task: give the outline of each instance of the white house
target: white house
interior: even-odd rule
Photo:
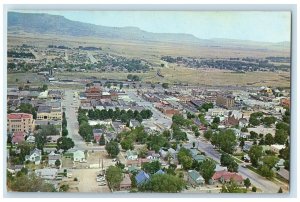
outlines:
[[[62,161],[61,160],[61,155],[59,154],[57,154],[52,151],[48,156],[48,164],[50,167],[54,167],[55,165],[56,160]]]
[[[27,161],[34,162],[36,164],[34,165],[39,165],[41,161],[42,156],[41,154],[41,150],[40,150],[36,148],[34,150],[30,152],[30,155],[26,155],[25,157],[25,161]]]
[[[128,150],[126,152],[126,156],[128,160],[137,160],[138,159],[138,155],[136,151]]]
[[[78,150],[74,152],[73,153],[73,161],[76,162],[81,162],[85,161],[85,155],[83,151],[79,150]]]
[[[39,169],[35,170],[35,174],[43,179],[45,179],[52,180],[56,178],[58,174],[58,169],[54,169],[50,168],[52,169]]]

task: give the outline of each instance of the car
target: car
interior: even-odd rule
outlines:
[[[102,182],[106,180],[103,178],[96,178],[97,183],[98,182]]]
[[[243,164],[242,167],[247,168],[247,165],[245,164]]]
[[[116,158],[112,160],[112,162],[116,162],[118,160]]]
[[[99,186],[105,186],[107,184],[105,182],[101,182],[100,184],[99,182]]]

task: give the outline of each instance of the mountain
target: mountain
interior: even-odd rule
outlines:
[[[8,33],[21,33],[23,32],[41,34],[49,34],[70,36],[79,37],[92,37],[108,39],[115,39],[151,42],[154,42],[188,43],[194,45],[198,45],[210,47],[228,47],[226,48],[234,47],[240,49],[240,48],[265,49],[289,49],[290,43],[288,42],[272,43],[242,40],[228,39],[222,39],[218,38],[212,39],[199,39],[191,34],[175,33],[153,33],[142,30],[136,27],[110,27],[92,24],[69,20],[62,16],[38,13],[30,13],[8,12]]]
[[[8,12],[8,31],[14,32],[21,31],[32,33],[45,34],[66,35],[78,37],[82,37],[86,36],[103,38],[114,39],[132,40],[143,41],[154,41],[171,42],[194,43],[199,43],[203,41],[190,34],[159,33],[153,33],[144,31],[136,27],[110,27],[97,25],[69,20],[62,16],[36,13],[30,13]]]

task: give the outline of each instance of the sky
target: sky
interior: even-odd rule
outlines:
[[[184,33],[191,34],[201,39],[207,39],[220,38],[244,40],[271,42],[277,42],[290,41],[291,27],[291,16],[290,12],[268,11],[191,11],[26,11],[24,12],[39,13],[46,13],[50,14],[61,15],[71,20],[106,26],[117,27],[123,27],[130,26],[137,27],[143,30],[156,33]]]

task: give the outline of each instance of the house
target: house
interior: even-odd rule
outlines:
[[[119,188],[119,192],[120,191],[130,190],[131,188],[131,180],[129,174],[125,174],[124,178],[123,179],[120,184]]]
[[[73,154],[73,161],[76,162],[81,162],[85,161],[85,157],[86,159],[84,152],[80,150],[76,150],[78,151],[74,151]]]
[[[35,143],[35,136],[31,135],[29,135],[26,140],[26,142],[31,143]]]
[[[216,167],[214,171],[216,172],[221,171],[228,171],[227,167],[224,167],[219,164],[216,164]]]
[[[198,163],[202,162],[207,158],[203,155],[196,155],[192,157],[193,159],[194,160],[198,162]]]
[[[25,139],[26,133],[24,132],[19,131],[21,132],[14,132],[12,136],[12,144],[19,144],[24,141],[25,141]]]
[[[252,147],[253,143],[252,141],[246,141],[244,142],[243,151],[248,152],[249,152],[251,147]]]
[[[289,181],[290,176],[289,171],[283,168],[280,168],[277,172],[278,175]]]
[[[35,170],[35,174],[43,179],[52,180],[56,179],[56,178],[58,174],[58,169],[49,168],[45,169],[46,168],[42,169],[39,169]]]
[[[146,172],[142,171],[140,171],[135,177],[136,182],[138,186],[139,186],[145,182],[147,182],[150,178],[150,177]]]
[[[156,151],[148,151],[147,156],[146,158],[152,160],[156,160],[160,158],[160,155],[156,153],[154,152]]]
[[[57,160],[61,161],[61,155],[59,154],[57,154],[52,151],[48,156],[48,166],[50,167],[54,167],[56,166],[55,163]]]
[[[41,161],[42,156],[41,151],[42,150],[40,150],[36,148],[30,152],[30,154],[25,156],[25,161],[35,162],[34,163],[36,164],[34,165],[39,165]]]
[[[217,171],[217,173],[216,171],[212,177],[213,182],[219,181],[219,182],[223,183],[227,183],[231,181],[231,180],[238,184],[242,185],[243,183],[243,177],[240,175],[234,172],[222,171]]]
[[[137,127],[141,126],[141,123],[139,121],[135,120],[130,120],[129,125],[129,127],[132,127],[134,129]]]
[[[193,186],[195,186],[204,185],[205,181],[203,177],[195,170],[189,170],[188,173],[188,183],[192,185]]]
[[[242,118],[240,119],[239,120],[239,127],[241,127],[242,128],[247,126],[248,124],[248,120],[246,118]]]
[[[97,143],[99,143],[101,136],[104,132],[102,129],[93,129],[93,133],[94,139]]]
[[[137,160],[138,158],[138,153],[136,151],[128,150],[126,152],[126,158],[129,160]]]
[[[270,150],[276,153],[276,154],[280,154],[279,153],[280,150],[285,148],[285,145],[271,145],[270,148]]]

